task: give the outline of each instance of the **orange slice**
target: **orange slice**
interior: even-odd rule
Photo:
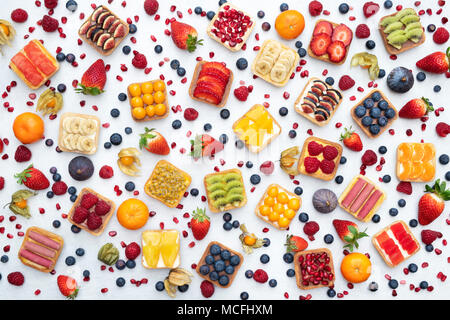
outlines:
[[[424,144],[414,144],[413,147],[413,153],[411,159],[414,162],[420,162],[424,158],[425,152],[423,145]]]
[[[413,163],[412,166],[412,168],[409,175],[409,178],[413,180],[417,179],[421,176],[424,171],[422,164],[418,163]]]
[[[412,163],[408,162],[402,162],[400,165],[399,169],[399,173],[398,178],[403,181],[404,180],[408,180],[409,178],[410,173],[412,170]]]
[[[430,143],[426,143],[425,145],[424,143],[424,156],[422,160],[422,161],[426,162],[430,160],[434,159],[435,155],[435,150],[434,145]]]
[[[424,164],[423,166],[424,170],[422,176],[423,177],[421,177],[424,182],[429,181],[430,181],[434,178],[435,174],[435,167],[433,161],[429,161],[425,163]]]
[[[413,151],[411,145],[407,143],[401,143],[398,148],[399,156],[399,160],[402,162],[410,159]]]

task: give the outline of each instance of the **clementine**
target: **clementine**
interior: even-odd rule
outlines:
[[[146,224],[149,217],[149,211],[147,205],[139,199],[131,198],[132,199],[125,200],[119,207],[117,211],[117,218],[120,224],[124,227],[131,230],[136,230],[142,227]]]
[[[344,278],[348,281],[354,283],[360,283],[366,281],[369,277],[371,273],[371,262],[369,258],[365,255],[361,253],[351,253],[345,256],[341,263],[341,272]]]
[[[17,116],[14,121],[13,126],[13,131],[17,139],[24,144],[30,144],[39,140],[43,137],[44,133],[44,122],[41,117],[33,113],[29,112],[25,112]]]
[[[289,40],[297,38],[303,31],[305,26],[305,22],[304,17],[301,13],[296,10],[286,10],[278,15],[275,21],[275,28],[279,35],[284,39]]]

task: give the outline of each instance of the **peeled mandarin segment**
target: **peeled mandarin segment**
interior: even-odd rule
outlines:
[[[422,180],[425,181],[429,181],[433,179],[435,175],[435,167],[432,160],[424,164],[424,171],[422,175]]]
[[[417,179],[421,176],[423,171],[423,166],[419,163],[413,163],[412,168],[409,175],[409,178],[413,180],[416,179]]]
[[[414,144],[413,151],[413,153],[411,159],[414,162],[418,162],[422,161],[422,160],[424,156],[424,149],[422,144]]]
[[[412,164],[409,162],[402,162],[400,165],[399,176],[397,177],[401,180],[408,180],[409,178],[410,173],[412,169]]]
[[[426,144],[424,144],[424,156],[422,160],[422,161],[426,162],[430,160],[434,159],[435,155],[435,149],[433,145],[428,143]]]
[[[412,147],[410,144],[406,143],[401,143],[398,148],[399,156],[399,160],[402,161],[409,160],[411,157],[413,150],[412,152]]]
[[[165,266],[170,267],[172,267],[178,255],[179,250],[178,237],[178,232],[174,231],[167,231],[163,233],[161,241],[161,253]]]

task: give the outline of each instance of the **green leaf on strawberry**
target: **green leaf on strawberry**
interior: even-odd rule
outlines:
[[[343,240],[347,243],[344,247],[349,249],[349,251],[353,252],[354,246],[357,250],[359,247],[359,245],[357,241],[358,240],[365,237],[368,237],[368,234],[365,232],[367,229],[362,232],[359,232],[357,228],[351,225],[348,225],[348,229],[350,233],[349,235],[344,236]]]

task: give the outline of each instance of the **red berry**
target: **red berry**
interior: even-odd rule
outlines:
[[[14,22],[18,23],[22,23],[28,20],[28,15],[26,11],[22,9],[18,8],[20,9],[16,9],[11,12],[11,18]]]
[[[242,86],[240,87],[235,89],[234,92],[235,97],[240,101],[246,101],[249,94],[248,88],[246,86]]]
[[[113,177],[114,173],[113,168],[107,165],[105,165],[100,169],[99,174],[99,176],[104,179],[108,179],[112,177]]]
[[[131,242],[133,243],[128,244],[125,250],[125,254],[128,259],[130,260],[134,260],[139,256],[141,252],[141,248],[140,247],[136,242]]]
[[[42,20],[42,27],[44,31],[49,32],[53,32],[57,30],[59,25],[59,21],[47,15],[45,15]]]
[[[347,90],[351,88],[355,85],[355,81],[349,76],[347,75],[345,75],[341,77],[339,81],[339,88],[344,91],[345,90]]]
[[[202,295],[206,298],[207,298],[211,297],[214,293],[215,289],[214,290],[214,285],[209,281],[208,280],[204,280],[201,284],[200,287]]]
[[[268,277],[267,273],[263,270],[261,269],[257,269],[254,273],[253,275],[253,279],[258,282],[260,283],[264,283],[268,281]]]
[[[356,29],[355,32],[356,37],[361,39],[368,38],[370,35],[370,31],[369,27],[365,24],[359,24]]]
[[[311,16],[316,16],[320,15],[323,9],[323,8],[322,4],[318,1],[311,1],[309,5],[309,11]]]
[[[186,108],[184,112],[184,118],[188,121],[193,121],[197,119],[199,114],[198,113],[194,108]]]
[[[366,150],[361,159],[363,164],[367,166],[370,166],[375,164],[376,162],[377,164],[377,156],[375,152],[371,150]]]

